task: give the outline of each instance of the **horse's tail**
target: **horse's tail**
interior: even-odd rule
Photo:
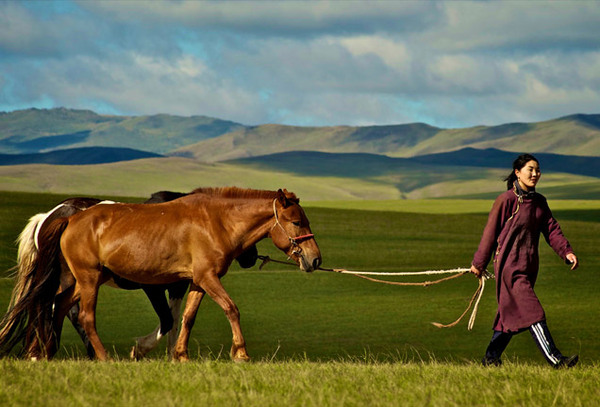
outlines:
[[[18,342],[23,341],[29,346],[28,352],[32,352],[29,356],[48,356],[48,345],[52,339],[53,325],[53,309],[54,299],[60,283],[61,266],[60,261],[60,238],[68,224],[68,218],[59,218],[48,225],[41,233],[39,240],[40,244],[36,255],[32,257],[32,262],[24,273],[18,277],[18,282],[13,291],[13,300],[6,314],[0,322],[0,356],[6,355]],[[36,343],[42,345],[35,349]]]
[[[15,284],[9,305],[9,309],[18,302],[22,293],[27,292],[31,281],[28,277],[35,266],[35,262],[37,258],[38,250],[35,240],[36,230],[42,226],[43,222],[47,217],[49,213],[41,213],[35,215],[30,218],[28,223],[22,231],[16,241],[18,247],[17,258],[17,262],[15,274]]]

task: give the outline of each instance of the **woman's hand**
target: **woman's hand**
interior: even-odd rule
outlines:
[[[579,265],[577,257],[574,253],[570,253],[565,256],[570,265],[571,263],[571,270],[573,270],[577,269]]]
[[[470,271],[472,273],[476,275],[476,277],[481,278],[481,277],[483,274],[483,272],[478,269],[473,265],[472,264]]]

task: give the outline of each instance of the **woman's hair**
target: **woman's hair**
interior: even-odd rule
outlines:
[[[517,179],[515,172],[515,170],[520,170],[530,161],[536,161],[539,166],[539,161],[533,155],[529,154],[520,154],[513,162],[513,168],[509,175],[503,180],[507,182],[507,189],[509,190],[513,188],[513,184]]]

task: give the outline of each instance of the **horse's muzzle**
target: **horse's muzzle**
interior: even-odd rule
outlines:
[[[322,262],[321,256],[311,256],[307,254],[302,253],[299,257],[299,265],[301,270],[307,272],[312,272],[319,268]]]

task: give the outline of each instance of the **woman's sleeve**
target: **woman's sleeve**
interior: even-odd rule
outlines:
[[[483,232],[478,249],[474,255],[472,265],[481,271],[486,269],[497,246],[497,242],[502,226],[502,216],[506,202],[502,194],[500,195],[494,203],[488,217],[488,220]]]
[[[570,244],[564,235],[558,222],[553,216],[551,211],[546,202],[545,203],[544,213],[545,217],[542,227],[542,233],[548,243],[557,254],[564,260],[566,260],[566,255],[574,252]]]

